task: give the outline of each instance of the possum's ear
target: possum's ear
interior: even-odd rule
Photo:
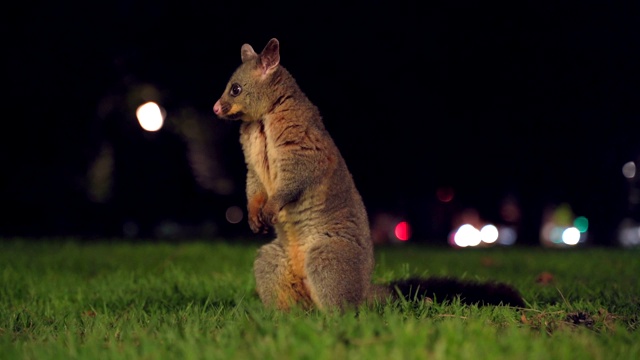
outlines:
[[[257,54],[252,47],[248,44],[244,44],[241,49],[241,55],[242,61],[243,63],[258,56]]]
[[[279,43],[276,38],[272,38],[267,44],[260,54],[260,62],[263,75],[272,72],[279,64],[280,60],[279,47]]]

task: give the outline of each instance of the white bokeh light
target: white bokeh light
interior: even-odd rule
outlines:
[[[630,162],[625,163],[622,168],[622,172],[625,177],[629,179],[633,179],[635,177],[636,173],[636,164],[632,161],[628,161]]]
[[[457,230],[454,236],[454,241],[458,246],[463,247],[472,246],[476,246],[481,243],[481,238],[480,231],[471,225],[469,224],[464,224]]]
[[[580,231],[575,227],[570,227],[566,229],[565,229],[562,234],[562,240],[565,244],[570,245],[575,245],[579,242],[580,238]]]
[[[138,107],[136,111],[136,115],[140,125],[144,130],[152,132],[159,130],[163,126],[164,118],[164,112],[159,105],[153,102],[148,102]]]
[[[499,233],[497,227],[491,224],[490,224],[483,226],[481,230],[480,229],[481,241],[482,241],[486,243],[493,243],[498,239]]]

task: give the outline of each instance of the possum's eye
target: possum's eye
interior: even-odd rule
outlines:
[[[233,83],[231,86],[229,94],[234,97],[238,96],[242,91],[242,86],[237,83]]]

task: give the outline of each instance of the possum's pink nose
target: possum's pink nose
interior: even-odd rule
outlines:
[[[213,108],[213,112],[217,115],[219,115],[221,111],[221,107],[220,100],[218,100],[215,104]]]

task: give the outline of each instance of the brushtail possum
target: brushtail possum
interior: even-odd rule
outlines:
[[[232,75],[221,97],[214,105],[213,111],[220,119],[241,120],[240,140],[247,168],[246,189],[249,226],[254,233],[265,233],[273,228],[277,238],[259,249],[254,264],[254,272],[257,293],[265,306],[286,309],[298,305],[326,310],[358,306],[364,303],[403,296],[410,298],[433,297],[442,300],[460,296],[463,302],[525,306],[519,292],[506,284],[474,283],[442,278],[412,279],[381,285],[372,284],[371,278],[375,263],[369,223],[364,204],[343,158],[324,125],[319,110],[304,94],[292,76],[280,63],[280,43],[274,37],[258,55],[248,43],[241,46],[241,64]]]

